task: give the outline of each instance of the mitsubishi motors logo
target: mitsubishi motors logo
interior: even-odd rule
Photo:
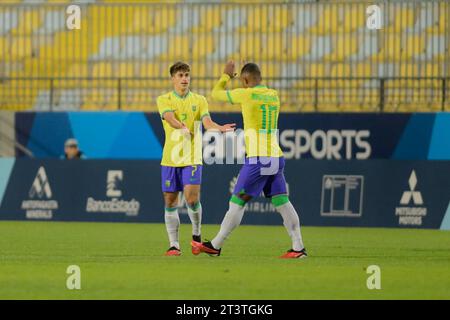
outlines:
[[[52,197],[52,193],[44,167],[40,167],[30,189],[29,194],[29,198],[33,198],[36,196],[41,199],[45,195],[48,200]]]
[[[408,180],[408,184],[409,190],[403,191],[400,201],[401,206],[396,208],[395,214],[399,217],[399,225],[414,225],[418,226],[422,225],[422,219],[426,216],[427,212],[427,208],[423,207],[424,201],[421,192],[417,190],[418,180],[415,170],[412,170]]]
[[[22,201],[21,209],[25,210],[26,218],[31,219],[52,219],[53,215],[53,211],[58,209],[58,203],[56,200],[52,200],[53,195],[48,177],[45,169],[42,165],[38,170],[28,193],[29,199]]]
[[[419,191],[415,191],[415,189],[417,185],[417,177],[415,171],[413,170],[410,176],[408,181],[410,190],[409,191],[405,191],[402,196],[400,202],[400,204],[404,205],[408,205],[411,201],[412,200],[415,205],[423,205],[423,201],[421,193]]]

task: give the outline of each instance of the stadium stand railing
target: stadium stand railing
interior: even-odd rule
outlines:
[[[85,0],[77,2],[81,9],[81,29],[69,30],[66,26],[66,10],[71,1],[48,0],[44,1],[0,1],[0,110],[156,110],[156,96],[171,88],[168,72],[170,64],[178,60],[184,60],[192,66],[192,89],[208,97],[214,81],[218,78],[227,59],[254,61],[261,65],[265,83],[279,90],[283,111],[341,111],[364,112],[383,111],[387,112],[438,111],[450,110],[450,2],[442,0],[421,1],[417,0],[373,1],[381,9],[382,29],[372,30],[367,27],[367,3],[353,0],[327,1],[274,1],[268,2],[242,1],[174,1],[162,3],[151,1],[145,2]],[[224,110],[222,104],[210,100],[210,110],[217,111]]]

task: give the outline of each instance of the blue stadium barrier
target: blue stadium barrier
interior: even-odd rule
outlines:
[[[398,227],[450,229],[450,161],[422,160],[391,160],[387,159],[335,161],[305,159],[307,160],[287,160],[285,171],[291,201],[299,211],[302,224],[318,226]],[[0,159],[0,220],[100,221],[123,222],[164,222],[159,160],[90,160],[70,161],[54,159]],[[220,223],[227,208],[231,193],[240,165],[219,165],[204,166],[202,203],[204,210],[204,223]],[[257,197],[249,204],[243,222],[245,224],[266,225],[281,224],[281,219],[267,199]],[[182,221],[189,222],[182,198],[180,201]]]
[[[416,160],[450,160],[450,113],[378,114],[374,113],[334,114],[321,113],[297,114],[281,114],[279,118],[280,140],[286,159],[348,160],[387,159]],[[15,117],[17,141],[31,150],[36,158],[59,158],[63,151],[64,140],[74,137],[78,139],[82,150],[89,159],[137,159],[160,160],[164,136],[160,117],[157,113],[124,112],[18,112]],[[242,129],[242,118],[240,113],[220,113],[211,115],[218,123],[235,122]],[[16,157],[26,156],[17,148]]]

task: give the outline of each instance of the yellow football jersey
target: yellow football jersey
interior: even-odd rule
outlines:
[[[212,92],[212,97],[217,100],[234,104],[240,104],[242,109],[244,128],[246,152],[247,157],[261,156],[276,157],[281,157],[283,154],[279,145],[277,133],[278,129],[278,119],[280,108],[280,103],[277,91],[266,87],[267,86],[260,85],[250,88],[239,88],[232,90],[226,90],[226,85],[231,80],[227,74],[223,74],[215,86]]]
[[[184,97],[181,97],[174,91],[162,95],[157,98],[157,105],[162,120],[165,133],[165,140],[161,165],[175,167],[181,167],[193,165],[202,165],[202,158],[201,123],[204,116],[209,116],[207,99],[203,96],[189,91]],[[169,111],[173,112],[177,120],[185,124],[191,133],[190,139],[184,136],[181,129],[174,129],[164,119],[164,114]]]

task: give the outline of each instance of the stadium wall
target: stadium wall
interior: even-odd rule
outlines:
[[[299,210],[303,225],[378,227],[402,227],[450,229],[450,113],[434,113],[430,114],[296,114],[280,117],[280,140],[287,158],[285,171],[291,200]],[[17,159],[0,159],[0,219],[13,220],[163,222],[163,201],[161,191],[159,162],[163,140],[163,135],[159,115],[151,113],[16,113],[16,139],[32,150],[36,159],[24,158],[16,149]],[[220,223],[227,208],[228,201],[239,170],[240,164],[221,165],[204,165],[202,204],[205,210],[204,223]],[[281,219],[267,199],[259,198],[250,203],[244,219],[245,224],[268,225],[281,223]],[[76,137],[89,160],[75,161],[59,161],[65,138]],[[212,114],[217,122],[236,122],[242,127],[240,114]],[[180,202],[182,218],[187,223],[188,217],[181,197]]]

